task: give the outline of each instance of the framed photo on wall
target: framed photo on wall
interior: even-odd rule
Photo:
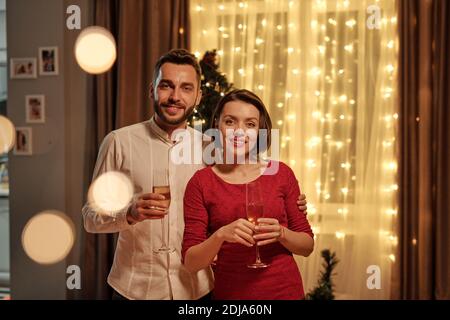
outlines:
[[[25,95],[25,105],[26,123],[45,123],[45,95]]]
[[[16,155],[32,155],[32,128],[30,127],[16,127],[16,141],[13,152]]]
[[[43,76],[50,76],[59,74],[59,68],[58,47],[54,46],[55,47],[40,47],[38,51],[39,63],[39,74]]]
[[[10,79],[33,79],[37,78],[37,62],[36,58],[10,58]]]

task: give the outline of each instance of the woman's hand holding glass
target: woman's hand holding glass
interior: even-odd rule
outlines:
[[[257,227],[256,225],[254,230],[258,233],[253,236],[253,237],[256,242],[257,246],[262,246],[273,243],[277,242],[283,237],[284,231],[283,226],[279,224],[279,220],[272,218],[259,218]]]
[[[239,243],[243,245],[248,247],[252,247],[255,243],[253,236],[255,229],[254,224],[245,219],[241,218],[229,224],[224,226],[219,229],[217,234],[220,239],[226,242],[233,243]]]

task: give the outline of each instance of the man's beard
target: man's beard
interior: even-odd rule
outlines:
[[[168,119],[162,111],[163,107],[156,102],[154,102],[154,109],[159,118],[169,125],[178,125],[183,123],[184,122],[193,114],[195,106],[193,106],[189,108],[185,108],[183,109],[184,113],[179,119]]]

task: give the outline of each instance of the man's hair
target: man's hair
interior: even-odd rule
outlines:
[[[193,54],[188,51],[184,49],[173,49],[159,58],[155,66],[153,76],[153,83],[154,85],[159,74],[161,68],[164,63],[171,63],[179,65],[188,65],[192,66],[195,70],[197,75],[198,82],[200,85],[201,77],[201,68],[199,63],[197,59]]]

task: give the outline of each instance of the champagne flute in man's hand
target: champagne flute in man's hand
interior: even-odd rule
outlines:
[[[153,172],[153,193],[155,193],[163,195],[165,199],[163,200],[157,200],[162,204],[166,205],[169,209],[171,199],[170,190],[169,177],[168,170],[157,170]],[[167,214],[161,218],[161,230],[162,244],[160,248],[154,249],[154,252],[159,254],[171,252],[175,249],[169,247],[169,240],[170,222],[168,214]],[[165,222],[167,216],[167,227],[166,229]]]

